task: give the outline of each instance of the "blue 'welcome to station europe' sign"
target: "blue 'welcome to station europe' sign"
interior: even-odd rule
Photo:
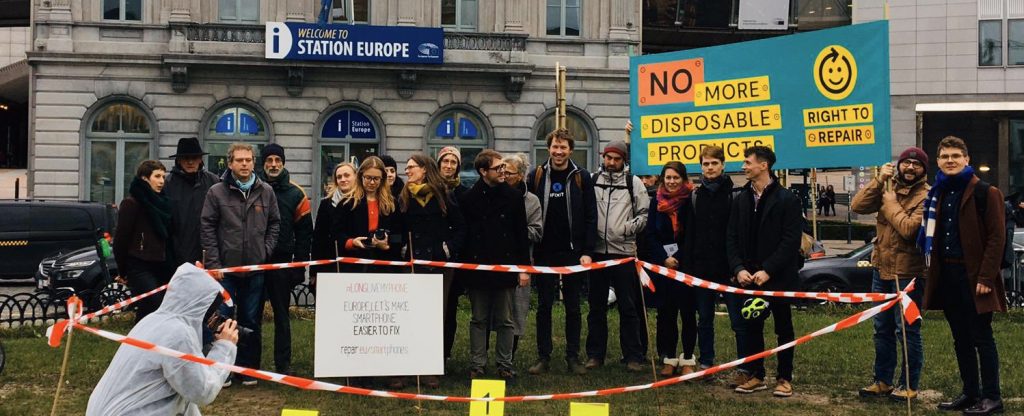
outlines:
[[[442,64],[444,39],[443,28],[427,28],[337,24],[325,25],[310,23],[299,23],[267,22],[266,27],[265,57],[269,59],[401,63],[416,64]]]

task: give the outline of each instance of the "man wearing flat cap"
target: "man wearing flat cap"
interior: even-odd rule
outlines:
[[[209,154],[204,152],[197,137],[185,137],[178,140],[176,153],[170,156],[174,161],[174,165],[167,177],[164,189],[165,194],[171,202],[172,216],[171,238],[175,264],[190,263],[204,260],[199,238],[200,232],[200,219],[204,201],[208,191],[212,186],[220,181],[218,177],[204,168],[203,156]]]

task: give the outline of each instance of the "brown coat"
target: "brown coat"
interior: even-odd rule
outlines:
[[[122,201],[118,209],[118,220],[113,242],[112,250],[119,269],[119,273],[125,274],[128,256],[148,262],[165,262],[167,252],[164,238],[159,236],[153,227],[149,216],[144,207],[130,195]]]
[[[958,225],[966,270],[968,275],[969,287],[973,290],[979,282],[991,288],[991,292],[985,295],[975,295],[976,312],[980,314],[991,312],[1003,312],[1007,310],[1005,291],[1000,268],[1005,242],[1005,210],[1002,193],[994,186],[990,186],[987,198],[987,211],[984,218],[979,217],[975,204],[974,191],[979,179],[975,176],[965,189],[960,204]],[[940,280],[940,274],[943,262],[938,249],[933,249],[930,260],[929,284],[925,286],[924,309],[942,310],[943,306],[937,294],[938,286],[944,284]],[[941,195],[938,202],[941,207],[942,201]]]
[[[877,213],[876,234],[877,238],[872,256],[872,263],[879,271],[880,277],[884,280],[892,280],[897,276],[901,278],[923,278],[926,270],[923,254],[916,245],[916,240],[922,221],[925,201],[930,188],[924,179],[912,185],[905,185],[897,180],[894,188],[897,198],[897,204],[883,204],[884,184],[875,178],[864,189],[857,193],[851,203],[851,210],[859,214]]]

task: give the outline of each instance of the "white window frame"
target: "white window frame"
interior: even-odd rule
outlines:
[[[344,13],[348,16],[348,19],[336,21],[334,17],[334,11],[338,9],[333,5],[340,0],[333,0],[332,1],[332,7],[331,12],[328,17],[328,23],[360,24],[369,24],[372,13],[372,0],[359,0],[360,1],[366,1],[367,5],[367,21],[356,21],[354,14],[355,3],[357,0],[341,0],[343,6],[340,10],[348,10],[352,12],[348,13]],[[317,5],[319,10],[320,1],[316,1]]]
[[[260,23],[260,16],[261,0],[227,0],[235,2],[235,16],[231,19],[226,18],[222,13],[221,4],[222,0],[217,0],[218,21],[221,23],[238,24],[256,24]],[[240,11],[247,2],[254,2],[256,3],[257,13],[255,20],[244,20],[240,17],[241,15]]]
[[[577,0],[578,4],[575,6],[567,6],[567,0],[555,0],[559,2],[560,24],[559,26],[560,30],[558,35],[547,34],[547,14],[549,6],[548,2],[552,0],[546,0],[544,4],[545,10],[545,27],[544,32],[546,36],[574,38],[578,38],[583,36],[583,16],[582,12],[583,8],[583,0]],[[568,8],[575,8],[579,25],[579,35],[566,35],[566,19]]]
[[[116,19],[107,19],[105,16],[104,4],[106,0],[99,2],[99,7],[101,8],[100,13],[102,17],[102,20],[109,21],[134,22],[143,22],[144,4],[144,0],[119,0],[119,17]],[[127,20],[125,16],[126,10],[126,6],[128,1],[139,1],[139,6],[140,14],[138,20]]]
[[[125,165],[125,148],[128,143],[144,143],[149,150],[148,159],[154,159],[154,145],[157,134],[155,130],[155,121],[149,112],[139,104],[133,101],[124,99],[113,99],[101,103],[86,119],[87,123],[84,127],[85,148],[84,167],[84,200],[92,201],[92,170],[93,144],[99,142],[115,143],[114,198],[112,203],[117,204],[126,197],[125,190],[126,184],[117,184],[124,176],[126,171],[130,172],[137,167]],[[108,108],[115,105],[128,105],[135,108],[147,120],[148,133],[132,133],[121,130],[117,132],[93,132],[93,125],[97,117],[101,116]]]
[[[455,16],[455,25],[447,24],[442,24],[442,28],[449,31],[473,32],[478,30],[479,22],[479,10],[480,2],[477,0],[455,0],[455,7],[456,11]],[[476,3],[476,16],[474,16],[472,25],[463,25],[462,20],[464,9],[464,3]],[[443,12],[443,6],[442,8],[442,14]]]
[[[996,68],[1019,67],[1024,66],[1024,64],[1010,64],[1010,32],[1009,27],[1011,22],[1024,22],[1024,0],[978,0],[978,36],[976,40],[978,47],[976,64],[978,68]],[[1001,46],[1000,64],[992,65],[981,65],[981,23],[987,21],[998,21],[1000,25]],[[995,12],[997,7],[999,11]]]

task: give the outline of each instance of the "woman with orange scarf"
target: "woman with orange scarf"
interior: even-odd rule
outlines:
[[[689,181],[684,164],[674,161],[666,164],[662,169],[656,194],[651,201],[648,223],[645,232],[647,250],[646,261],[674,269],[679,269],[684,232],[682,228],[692,211],[690,199],[693,186]],[[658,356],[663,364],[660,375],[670,377],[680,372],[685,375],[696,371],[696,362],[694,353],[697,338],[696,303],[694,288],[673,280],[656,275],[657,299],[656,339]],[[676,347],[681,335],[683,354],[676,357]],[[682,331],[678,326],[682,318]]]

